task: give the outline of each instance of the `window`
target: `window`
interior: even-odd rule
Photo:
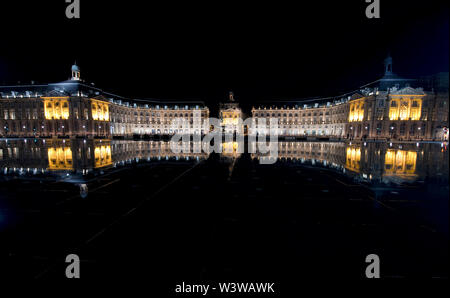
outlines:
[[[406,126],[405,123],[402,123],[400,126],[400,135],[405,135]]]
[[[382,123],[378,123],[376,127],[376,134],[379,135],[381,134],[382,128]]]

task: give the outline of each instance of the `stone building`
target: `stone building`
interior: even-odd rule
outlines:
[[[253,107],[251,111],[252,123],[243,123],[243,112],[230,91],[229,101],[220,105],[219,116],[223,132],[243,134],[244,133],[266,135],[272,132],[284,137],[356,139],[407,140],[448,140],[448,116],[449,110],[448,73],[442,73],[417,79],[404,79],[393,73],[392,58],[388,57],[385,61],[384,77],[345,95],[305,102],[301,101],[284,105],[273,105]],[[39,85],[35,84],[8,86],[0,86],[0,137],[7,138],[22,137],[101,138],[183,134],[205,134],[210,131],[209,110],[203,102],[166,102],[129,99],[106,92],[82,80],[78,65],[73,65],[71,71],[72,75],[69,80],[57,83]],[[270,128],[271,117],[276,121],[275,126]]]
[[[134,135],[169,135],[177,133],[204,134],[209,130],[209,109],[201,102],[169,102],[130,100],[104,91],[91,84],[86,83],[81,79],[80,70],[77,65],[72,65],[72,78],[64,82],[41,85],[29,84],[31,85],[0,86],[0,137],[59,137],[108,138],[116,136],[125,137],[130,137]]]
[[[346,96],[306,103],[299,102],[295,104],[280,106],[260,106],[252,109],[253,125],[252,134],[270,134],[269,119],[276,118],[279,126],[275,128],[279,136],[312,137],[324,137],[354,139],[419,140],[448,140],[448,103],[449,99],[448,90],[448,73],[443,73],[418,80],[401,78],[392,72],[392,58],[388,57],[385,61],[385,73],[382,78]]]
[[[228,133],[234,133],[241,134],[244,132],[243,119],[243,115],[242,110],[239,105],[235,100],[233,92],[229,92],[229,98],[228,102],[222,103],[220,104],[219,117],[222,129],[223,132]]]

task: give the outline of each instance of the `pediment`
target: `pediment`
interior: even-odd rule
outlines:
[[[68,92],[60,90],[51,90],[46,92],[41,96],[44,97],[66,97],[71,95]]]
[[[404,87],[406,88],[398,89],[400,90],[391,91],[391,94],[394,95],[425,95],[425,93],[422,88]]]

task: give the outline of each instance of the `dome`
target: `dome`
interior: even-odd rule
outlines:
[[[81,71],[80,70],[79,67],[75,64],[73,65],[72,66],[72,71],[77,72]]]

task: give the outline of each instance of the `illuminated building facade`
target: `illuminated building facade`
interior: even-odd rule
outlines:
[[[131,137],[138,135],[169,135],[177,133],[190,134],[205,134],[209,129],[209,109],[201,102],[175,102],[167,103],[146,101],[145,104],[130,103],[134,100],[128,100],[116,95],[105,92],[91,84],[85,83],[81,78],[80,70],[77,65],[72,65],[72,79],[63,82],[43,85],[34,85],[0,86],[0,137],[73,137],[94,138]]]
[[[172,105],[163,104],[145,105],[141,106],[115,101],[110,105],[111,129],[111,135],[129,137],[135,135],[172,135],[176,133],[183,134],[206,134],[209,130],[209,109],[199,103],[180,103]]]
[[[270,134],[269,118],[278,118],[277,134],[283,136],[358,139],[433,140],[448,140],[448,116],[449,110],[448,73],[442,73],[420,80],[403,79],[392,73],[392,60],[389,56],[385,61],[385,75],[380,79],[349,95],[332,99],[318,100],[314,103],[277,106],[260,106],[252,109],[253,127],[253,134]]]
[[[344,137],[348,115],[347,106],[340,102],[334,104],[326,103],[325,105],[319,104],[299,106],[298,105],[277,107],[276,106],[252,108],[253,124],[253,128],[250,132],[254,134],[258,134],[267,135],[271,133],[270,129],[270,118],[276,118],[278,123],[276,130],[278,135],[283,136],[325,136]]]
[[[291,103],[286,105],[253,107],[251,111],[252,119],[251,125],[243,125],[244,116],[231,91],[228,101],[220,105],[219,116],[224,133],[269,135],[274,133],[288,137],[350,139],[411,140],[448,140],[449,114],[448,72],[415,80],[400,78],[392,72],[392,60],[389,56],[385,61],[385,72],[382,78],[346,95],[314,101]],[[82,80],[78,65],[72,65],[71,79],[59,83],[35,85],[0,86],[0,137],[11,138],[15,137],[98,138],[125,138],[157,135],[190,134],[206,134],[210,131],[209,110],[202,102],[168,102],[131,100],[106,92]],[[276,118],[276,127],[270,127],[270,118]]]
[[[225,103],[221,103],[220,106],[219,117],[221,124],[222,130],[226,133],[234,133],[241,134],[244,132],[243,119],[243,114],[241,109],[238,104],[235,100],[233,92],[229,92],[229,101]]]

